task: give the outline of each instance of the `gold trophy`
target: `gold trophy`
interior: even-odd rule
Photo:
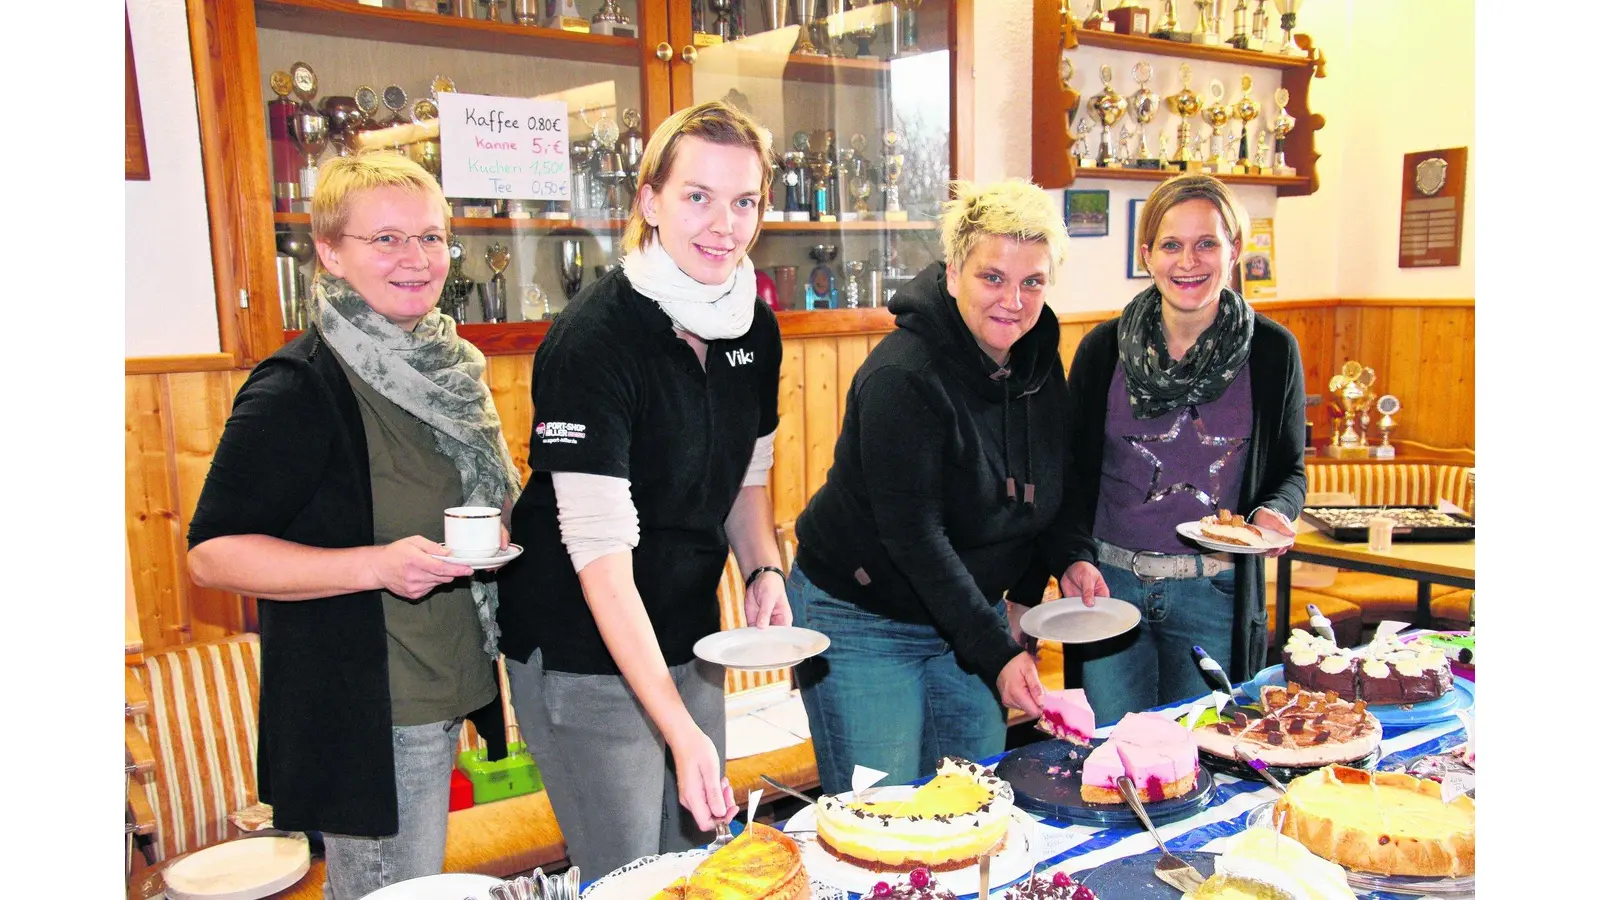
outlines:
[[[1088,15],[1084,20],[1081,27],[1085,30],[1096,30],[1106,32],[1114,32],[1114,24],[1107,15],[1104,6],[1104,0],[1094,0],[1094,4]]]
[[[1394,417],[1401,409],[1400,401],[1393,395],[1385,395],[1376,400],[1376,408],[1381,417],[1377,425],[1381,435],[1381,442],[1373,451],[1373,457],[1384,459],[1392,459],[1395,455],[1395,449],[1390,442],[1392,432],[1396,426]]]
[[[1300,54],[1293,41],[1293,30],[1296,23],[1297,13],[1303,4],[1303,0],[1274,0],[1280,14],[1280,26],[1282,30],[1282,45],[1279,50],[1279,54]]]
[[[1259,174],[1250,172],[1251,166],[1249,148],[1250,123],[1259,115],[1260,110],[1250,94],[1253,83],[1251,76],[1244,74],[1241,78],[1241,96],[1232,109],[1232,118],[1239,120],[1242,126],[1237,157],[1232,167],[1233,174]]]
[[[1265,50],[1269,28],[1269,15],[1266,11],[1265,7],[1267,0],[1256,0],[1257,6],[1251,17],[1250,31],[1246,45],[1242,49],[1260,52]]]
[[[1164,0],[1161,17],[1156,25],[1152,30],[1150,36],[1168,40],[1184,40],[1179,35],[1179,27],[1174,6],[1174,0]]]
[[[1167,99],[1169,108],[1179,119],[1176,136],[1177,146],[1177,157],[1175,161],[1179,171],[1199,171],[1202,164],[1191,151],[1192,128],[1188,120],[1201,113],[1202,103],[1200,98],[1190,87],[1192,69],[1188,63],[1182,63],[1179,68],[1182,90]]]
[[[1274,138],[1274,154],[1272,174],[1292,176],[1297,174],[1296,169],[1286,163],[1285,143],[1287,135],[1292,131],[1295,125],[1295,119],[1288,114],[1286,108],[1290,96],[1287,88],[1280,88],[1275,91],[1274,98],[1279,109],[1278,115],[1274,119],[1271,132]]]
[[[1161,169],[1161,163],[1152,153],[1146,129],[1159,111],[1161,98],[1149,89],[1148,84],[1152,75],[1152,68],[1148,62],[1138,61],[1134,68],[1135,79],[1139,87],[1128,99],[1129,114],[1138,124],[1136,157],[1131,162],[1132,167],[1143,169]]]
[[[1077,165],[1082,168],[1096,167],[1095,156],[1089,137],[1093,127],[1090,118],[1086,117],[1078,120],[1074,135],[1075,139],[1073,150],[1078,160]]]
[[[886,182],[885,193],[884,221],[907,221],[909,217],[908,212],[900,205],[898,181],[901,176],[906,158],[899,150],[900,137],[896,131],[890,129],[883,134],[883,158]]]
[[[1208,90],[1213,102],[1202,111],[1202,117],[1211,127],[1209,153],[1203,170],[1221,175],[1224,170],[1222,151],[1225,140],[1223,130],[1233,115],[1229,106],[1223,102],[1225,90],[1220,80],[1214,79],[1209,83]]]
[[[1248,24],[1249,20],[1248,0],[1238,0],[1232,12],[1233,35],[1226,42],[1236,49],[1247,49],[1249,38]]]
[[[1101,142],[1096,157],[1096,167],[1121,168],[1121,162],[1112,152],[1112,140],[1111,129],[1122,117],[1127,110],[1127,100],[1115,92],[1112,86],[1113,75],[1111,65],[1101,65],[1100,73],[1104,86],[1103,91],[1089,98],[1089,110],[1093,119],[1102,126]]]
[[[1329,388],[1343,409],[1342,426],[1330,449],[1334,458],[1366,458],[1370,456],[1364,430],[1358,429],[1357,424],[1371,402],[1370,387],[1375,380],[1375,371],[1352,359],[1345,363],[1340,374],[1330,379]]]
[[[1197,8],[1197,18],[1195,28],[1189,35],[1189,43],[1205,45],[1219,45],[1221,41],[1217,30],[1216,13],[1220,0],[1194,0]]]

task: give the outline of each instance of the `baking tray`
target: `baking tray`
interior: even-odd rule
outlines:
[[[1443,513],[1431,506],[1321,506],[1304,508],[1302,515],[1304,520],[1332,539],[1343,542],[1366,542],[1368,538],[1367,520],[1381,510],[1397,519],[1392,538],[1395,542],[1444,542],[1473,540],[1475,536],[1474,519],[1462,513]],[[1405,524],[1408,517],[1426,518],[1422,524]]]

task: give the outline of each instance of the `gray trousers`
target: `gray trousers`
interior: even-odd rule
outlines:
[[[527,664],[506,659],[516,719],[538,767],[567,846],[569,859],[588,882],[642,856],[685,850],[708,842],[713,834],[699,831],[691,815],[679,805],[674,763],[665,740],[621,676],[578,674],[543,670],[542,651],[535,651]],[[699,659],[668,669],[690,715],[712,741],[725,765],[726,717],[723,667]]]

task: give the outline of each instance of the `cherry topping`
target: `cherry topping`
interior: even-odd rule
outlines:
[[[909,879],[912,886],[919,889],[927,887],[931,880],[931,875],[929,870],[923,866],[910,871]]]
[[[887,897],[891,895],[892,889],[890,885],[885,881],[878,881],[874,887],[873,891],[873,895],[879,897]]]
[[[1073,893],[1071,900],[1096,900],[1095,894],[1085,885],[1080,884]]]
[[[1059,871],[1054,874],[1052,881],[1052,885],[1058,887],[1069,887],[1073,886],[1073,881],[1067,873]]]

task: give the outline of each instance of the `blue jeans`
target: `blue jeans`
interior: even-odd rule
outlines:
[[[386,885],[441,872],[444,862],[451,770],[454,765],[462,719],[418,725],[392,727],[392,734],[399,822],[398,833],[380,838],[323,833],[327,861],[324,900],[358,900]]]
[[[1210,692],[1190,651],[1197,643],[1226,670],[1231,658],[1233,623],[1235,570],[1224,571],[1215,576],[1144,581],[1128,570],[1108,565],[1099,568],[1113,597],[1136,605],[1143,618],[1133,632],[1084,646],[1083,682],[1098,725],[1114,724],[1127,712],[1141,711]]]
[[[827,794],[851,790],[851,774],[857,764],[888,772],[883,784],[903,784],[933,772],[939,757],[950,755],[978,761],[1004,750],[1005,716],[993,684],[958,664],[953,649],[932,625],[895,622],[833,597],[812,583],[797,565],[791,569],[787,590],[795,625],[822,632],[831,639],[828,650],[796,667],[796,675],[810,724],[822,790]],[[994,628],[1007,628],[1003,602],[996,605]]]

